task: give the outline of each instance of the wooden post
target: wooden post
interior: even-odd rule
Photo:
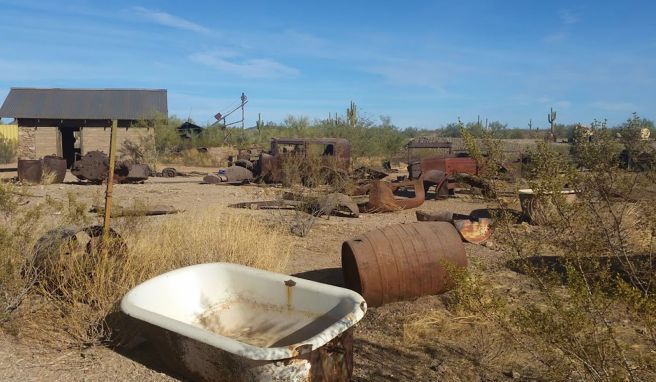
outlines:
[[[103,231],[103,248],[108,248],[109,231],[110,227],[110,221],[112,201],[113,179],[115,164],[117,132],[117,120],[112,120],[112,124],[111,128],[110,137],[109,164],[105,201],[105,205]]]

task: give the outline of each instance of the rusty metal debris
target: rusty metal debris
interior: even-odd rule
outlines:
[[[368,182],[374,180],[380,180],[385,178],[389,175],[386,172],[380,171],[370,167],[362,166],[355,169],[352,173],[352,177],[358,181]]]
[[[282,200],[265,201],[245,202],[228,205],[233,208],[258,209],[273,209],[302,210],[316,217],[325,215],[327,216],[336,214],[341,215],[347,215],[353,217],[359,217],[359,209],[357,204],[352,198],[347,195],[339,193],[332,193],[324,195],[311,196],[287,193]]]
[[[81,228],[69,227],[59,228],[51,230],[38,239],[33,248],[33,255],[31,263],[32,271],[36,271],[41,284],[50,289],[57,287],[60,274],[62,270],[62,257],[79,255],[98,256],[100,249],[104,247],[102,243],[103,227],[99,225],[94,225]],[[114,230],[110,228],[108,236],[110,249],[108,253],[117,258],[123,257],[127,252],[127,245],[120,235]]]
[[[114,206],[111,211],[111,217],[142,216],[153,216],[173,214],[179,213],[185,211],[175,208],[174,206],[160,205],[146,206],[142,208],[136,207],[125,207],[120,205],[118,206]],[[94,206],[90,210],[90,212],[100,215],[104,214],[104,207]]]
[[[467,262],[464,247],[457,231],[452,224],[445,222],[417,222],[408,224],[398,224],[371,231],[343,243],[341,255],[343,273],[346,286],[362,295],[370,306],[379,306],[391,302],[413,298],[429,294],[439,294],[449,289],[452,285],[449,279],[449,273],[454,269],[467,267]]]
[[[477,244],[482,244],[486,242],[493,233],[493,229],[492,220],[488,218],[480,218],[476,219],[469,215],[458,214],[448,211],[430,212],[421,210],[416,212],[417,221],[437,221],[448,222],[454,225],[463,240],[470,243]]]
[[[380,180],[372,182],[369,187],[369,200],[365,207],[365,212],[391,212],[418,207],[424,203],[425,199],[425,195],[423,181],[420,179],[393,183],[380,181]],[[399,198],[394,194],[402,189],[407,190],[411,188],[414,190],[414,196],[410,198]]]
[[[234,185],[238,185],[252,182],[254,179],[253,173],[246,168],[239,166],[230,166],[230,167],[219,169],[216,174],[209,174],[204,177],[203,180],[204,183],[213,184],[221,184],[221,183]]]
[[[84,155],[81,159],[76,161],[70,172],[81,180],[86,180],[90,182],[99,184],[106,180],[109,169],[109,157],[104,153],[100,151],[91,151]],[[147,165],[141,164],[136,164],[125,162],[116,163],[114,174],[114,180],[120,183],[129,183],[142,182],[148,179],[151,173],[150,169]]]
[[[43,158],[43,170],[44,174],[48,173],[53,175],[52,183],[62,183],[65,177],[67,168],[67,163],[66,159],[58,156],[52,155],[48,155]]]
[[[18,160],[18,177],[19,181],[26,183],[30,183],[37,184],[41,182],[43,168],[42,167],[42,160]]]
[[[178,174],[177,170],[174,168],[170,167],[168,168],[164,168],[161,172],[161,177],[171,178],[177,176]]]
[[[151,171],[148,165],[141,164],[131,164],[123,162],[118,164],[117,165],[114,172],[114,180],[119,183],[137,183],[142,182],[148,179],[150,175]]]
[[[95,183],[102,183],[107,177],[109,165],[109,159],[107,155],[99,151],[90,151],[79,160],[76,161],[71,171],[71,173],[81,180],[86,180]]]

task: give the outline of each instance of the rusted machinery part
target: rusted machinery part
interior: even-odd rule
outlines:
[[[330,193],[332,194],[323,195],[318,197],[316,202],[318,209],[317,216],[324,215],[330,215],[336,212],[349,214],[353,217],[359,217],[359,209],[357,204],[350,196],[340,193]]]
[[[118,206],[113,206],[111,213],[111,217],[124,217],[129,216],[133,217],[138,216],[153,216],[173,214],[184,212],[184,210],[176,209],[174,206],[158,205],[150,206],[142,208],[134,208]],[[94,206],[90,210],[90,212],[100,215],[104,215],[104,207]]]
[[[18,160],[18,164],[17,168],[18,176],[19,181],[27,183],[37,184],[41,182],[43,171],[43,164],[41,160],[22,160]]]
[[[289,209],[302,210],[316,216],[329,215],[337,213],[342,214],[347,214],[353,217],[359,217],[359,209],[357,203],[351,198],[345,194],[335,193],[324,195],[303,197],[299,195],[288,193],[285,199],[281,200],[250,202],[245,202],[228,205],[234,208],[257,209]]]
[[[252,171],[246,168],[239,166],[231,166],[224,169],[224,173],[227,177],[229,182],[248,182],[253,181],[254,177]],[[223,174],[220,170],[218,174]]]
[[[48,231],[37,240],[33,248],[33,254],[30,265],[38,272],[47,272],[52,266],[52,261],[61,256],[69,255],[77,245],[77,240],[76,236],[77,230],[71,227],[62,227]]]
[[[438,170],[428,170],[421,174],[420,179],[424,180],[423,181],[424,187],[426,194],[430,188],[434,186],[436,193],[436,199],[439,198],[448,197],[448,175],[444,171]]]
[[[79,255],[85,252],[87,256],[92,256],[91,260],[95,259],[100,254],[103,230],[102,226],[97,225],[82,228],[66,227],[51,230],[38,239],[33,248],[33,255],[29,264],[24,268],[24,272],[35,272],[38,282],[51,291],[57,288],[65,280],[61,279],[62,275],[62,267],[66,267],[67,263],[63,261],[66,256]],[[107,253],[114,258],[121,259],[127,254],[127,244],[117,232],[110,228],[109,235],[109,249]]]
[[[352,178],[365,181],[372,180],[380,180],[388,176],[390,174],[365,166],[361,166],[352,171]]]
[[[250,160],[246,159],[239,159],[234,162],[233,166],[237,166],[245,168],[251,171],[253,170],[254,166],[252,162]]]
[[[490,198],[496,198],[496,193],[491,183],[485,179],[481,178],[481,177],[465,173],[458,173],[453,175],[456,182],[461,182],[477,188],[481,189],[483,196]]]
[[[227,181],[227,178],[223,177],[223,179],[217,175],[213,174],[209,174],[205,176],[204,176],[202,182],[208,184],[217,184],[222,183]]]
[[[167,167],[169,168],[165,168],[161,171],[162,177],[170,178],[174,177],[178,174],[176,169],[171,167]]]
[[[416,216],[418,221],[439,221],[452,223],[458,231],[462,239],[467,242],[475,244],[482,244],[487,241],[494,231],[493,221],[488,218],[481,218],[475,219],[469,215],[457,214],[450,211],[439,211],[433,212],[421,211],[416,211]]]
[[[454,213],[450,211],[430,211],[418,210],[415,212],[418,221],[434,221],[453,222],[454,218]]]
[[[53,155],[48,155],[43,158],[43,174],[49,173],[53,175],[52,183],[62,183],[65,177],[67,168],[67,162],[64,158]]]
[[[488,240],[493,233],[494,227],[491,220],[487,218],[481,218],[477,220],[463,219],[454,220],[453,223],[464,241],[474,244],[483,244]]]
[[[234,208],[257,209],[287,209],[291,210],[296,209],[301,205],[301,202],[288,200],[274,200],[270,201],[244,202],[229,205],[229,207]]]
[[[81,180],[87,180],[96,183],[102,183],[107,177],[109,166],[109,159],[107,155],[100,151],[90,151],[81,158],[80,160],[76,161],[71,171],[71,173]]]
[[[391,212],[406,209],[415,208],[423,204],[425,200],[425,195],[423,182],[420,178],[419,180],[413,180],[396,183],[392,183],[380,181],[375,181],[371,183],[369,191],[369,201],[365,208],[365,212]],[[415,195],[414,198],[402,199],[395,197],[394,192],[402,187],[413,187]]]
[[[88,226],[79,231],[76,235],[78,240],[82,243],[86,242],[85,248],[87,253],[92,255],[100,253],[106,245],[102,243],[103,239],[103,226],[99,225],[94,225],[92,226]],[[127,254],[127,244],[123,239],[120,234],[110,227],[108,234],[108,253],[114,257],[121,258]],[[87,238],[82,238],[82,234],[86,234]]]
[[[466,268],[467,262],[464,247],[458,233],[452,224],[445,222],[417,222],[406,224],[398,224],[371,231],[343,243],[341,255],[343,273],[346,286],[362,295],[370,306],[377,306],[396,301],[414,298],[424,295],[443,293],[453,286],[448,273],[457,268]]]
[[[114,173],[114,181],[118,183],[137,183],[142,182],[148,179],[150,175],[151,171],[148,165],[142,164],[133,164],[125,162],[117,163]]]

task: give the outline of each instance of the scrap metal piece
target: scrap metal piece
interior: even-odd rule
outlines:
[[[209,174],[203,177],[203,183],[210,184],[219,184],[224,182],[228,182],[226,177],[221,177],[217,175],[213,174]]]
[[[109,170],[109,156],[101,151],[90,151],[74,164],[71,173],[81,180],[86,180],[90,182],[99,184],[106,180]],[[120,162],[116,164],[114,172],[114,180],[118,183],[129,183],[142,182],[148,179],[151,173],[150,168],[144,164],[135,164],[127,162]]]
[[[454,220],[453,223],[463,239],[467,242],[474,244],[482,244],[486,242],[492,234],[494,230],[493,229],[492,220],[485,218],[481,218],[476,221],[468,219],[462,219]]]
[[[203,178],[203,183],[214,184],[218,184],[222,183],[236,185],[248,183],[254,180],[253,172],[244,167],[235,165],[226,168],[222,168],[218,170],[217,174],[209,174]]]
[[[285,209],[290,210],[297,209],[302,203],[298,201],[286,200],[274,200],[270,201],[243,202],[229,205],[227,207],[235,208],[254,209],[252,210],[263,209]]]
[[[42,160],[18,160],[18,164],[17,168],[19,181],[27,183],[37,184],[41,182],[43,170]]]
[[[107,178],[109,166],[109,157],[104,153],[100,151],[90,151],[79,160],[76,161],[71,171],[71,173],[81,180],[86,180],[95,183],[102,183]]]
[[[151,171],[148,165],[142,164],[129,164],[124,162],[125,163],[118,163],[114,172],[114,180],[119,183],[135,183],[142,182],[148,179]]]
[[[454,286],[449,278],[451,270],[467,267],[467,259],[462,241],[453,225],[445,222],[417,222],[408,224],[398,224],[371,231],[343,243],[341,254],[342,268],[346,286],[362,295],[369,306],[379,306],[387,303],[414,298],[425,295],[442,293]]]
[[[119,233],[110,228],[108,244],[103,243],[103,228],[100,224],[81,228],[69,227],[60,228],[51,230],[38,239],[33,248],[33,256],[30,264],[31,268],[24,271],[36,271],[38,277],[37,281],[46,288],[50,290],[55,290],[66,280],[62,280],[62,267],[67,266],[67,262],[63,261],[65,257],[82,255],[91,256],[86,266],[91,267],[87,270],[93,273],[93,263],[105,245],[110,245],[107,251],[113,258],[122,259],[127,255],[127,245]]]
[[[482,244],[487,241],[494,231],[493,227],[492,220],[488,218],[482,218],[476,219],[468,215],[456,214],[449,211],[439,211],[435,212],[421,211],[416,211],[416,216],[418,221],[435,221],[448,222],[454,225],[463,240],[469,243],[476,244]]]
[[[171,167],[167,167],[169,168],[165,168],[161,171],[162,177],[170,178],[174,177],[179,174],[178,173],[176,169]]]
[[[52,183],[62,183],[65,177],[67,168],[67,163],[66,159],[58,156],[52,155],[48,155],[43,158],[43,172],[52,174],[53,176]]]
[[[339,193],[331,193],[331,194],[316,196],[304,196],[292,194],[287,194],[285,199],[281,200],[250,202],[245,202],[229,205],[229,207],[251,209],[279,209],[302,210],[316,217],[324,215],[331,215],[336,213],[345,214],[355,217],[359,217],[359,209],[357,204],[352,198],[347,195]]]
[[[362,166],[355,169],[352,174],[354,179],[362,181],[376,180],[380,180],[387,177],[389,174],[386,173],[367,166]]]
[[[111,217],[140,216],[153,216],[173,214],[179,213],[185,211],[175,208],[174,206],[160,205],[149,206],[142,208],[126,207],[120,206],[114,206],[111,212]],[[90,210],[90,212],[100,215],[104,215],[104,207],[94,206]]]
[[[369,188],[369,200],[365,208],[365,212],[392,212],[406,209],[415,208],[423,204],[425,200],[425,195],[423,182],[420,178],[419,180],[413,180],[396,183],[392,183],[380,181],[376,181],[372,182]],[[406,188],[410,187],[414,189],[414,197],[405,199],[395,197],[394,192],[402,188]]]
[[[316,203],[320,214],[330,215],[337,212],[347,213],[354,217],[359,217],[359,209],[357,204],[350,196],[340,193],[332,193],[318,197]]]

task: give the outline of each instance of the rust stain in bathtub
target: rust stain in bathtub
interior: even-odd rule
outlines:
[[[285,287],[286,285],[287,301],[287,306],[288,310],[292,310],[292,299],[293,293],[292,289],[296,284],[296,282],[291,279],[284,281]]]

